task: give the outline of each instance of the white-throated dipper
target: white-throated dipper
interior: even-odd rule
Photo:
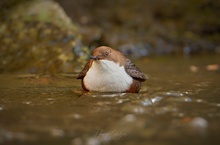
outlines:
[[[85,91],[106,92],[121,92],[134,93],[138,93],[141,87],[141,83],[147,79],[147,77],[138,69],[134,63],[124,55],[120,52],[109,47],[105,46],[100,46],[93,51],[93,55],[89,58],[91,58],[84,68],[79,74],[77,78],[78,79],[82,79],[82,87]]]

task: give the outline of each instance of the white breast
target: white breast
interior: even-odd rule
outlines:
[[[119,66],[121,65],[115,63],[112,61],[105,60],[102,60],[98,61],[94,61],[92,65],[84,78],[84,84],[87,89],[91,91],[106,92],[123,92],[127,90],[129,88],[133,81],[132,77],[127,74],[123,66]]]

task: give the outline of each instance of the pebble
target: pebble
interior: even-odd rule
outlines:
[[[197,128],[204,129],[208,127],[208,121],[201,117],[197,117],[193,118],[190,122],[190,126],[195,127],[193,128]]]
[[[90,137],[92,138],[88,138],[87,141],[87,145],[100,145],[100,143],[99,139],[98,139],[94,137]]]

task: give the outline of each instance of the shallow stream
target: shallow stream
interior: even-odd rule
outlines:
[[[206,145],[220,144],[220,71],[219,67],[220,63],[219,55],[199,55],[201,56],[181,57],[172,56],[166,57],[152,57],[135,60],[136,65],[145,73],[149,75],[149,80],[143,83],[142,89],[139,94],[84,93],[81,88],[80,80],[75,80],[76,74],[40,75],[33,75],[29,74],[21,75],[0,75],[0,144],[9,145],[19,144],[38,145],[103,145],[120,145],[124,144],[135,145],[164,145],[168,144],[187,145],[191,144]]]

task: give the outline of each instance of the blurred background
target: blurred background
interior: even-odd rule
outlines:
[[[150,56],[173,55],[183,56],[214,53],[220,53],[220,1],[208,0],[186,0],[182,1],[170,0],[113,0],[111,1],[105,0],[20,0],[0,0],[0,73],[67,73],[75,71],[79,67],[84,64],[90,52],[96,47],[102,45],[106,45],[119,50],[130,57],[137,58]]]
[[[220,58],[220,0],[214,0],[0,0],[0,145],[97,145],[147,145],[220,145],[219,135],[220,125]],[[106,45],[116,49],[129,56],[141,70],[149,76],[148,80],[142,84],[141,90],[138,94],[124,93],[86,93],[82,91],[81,82],[75,78],[85,64],[92,50],[101,45]]]

